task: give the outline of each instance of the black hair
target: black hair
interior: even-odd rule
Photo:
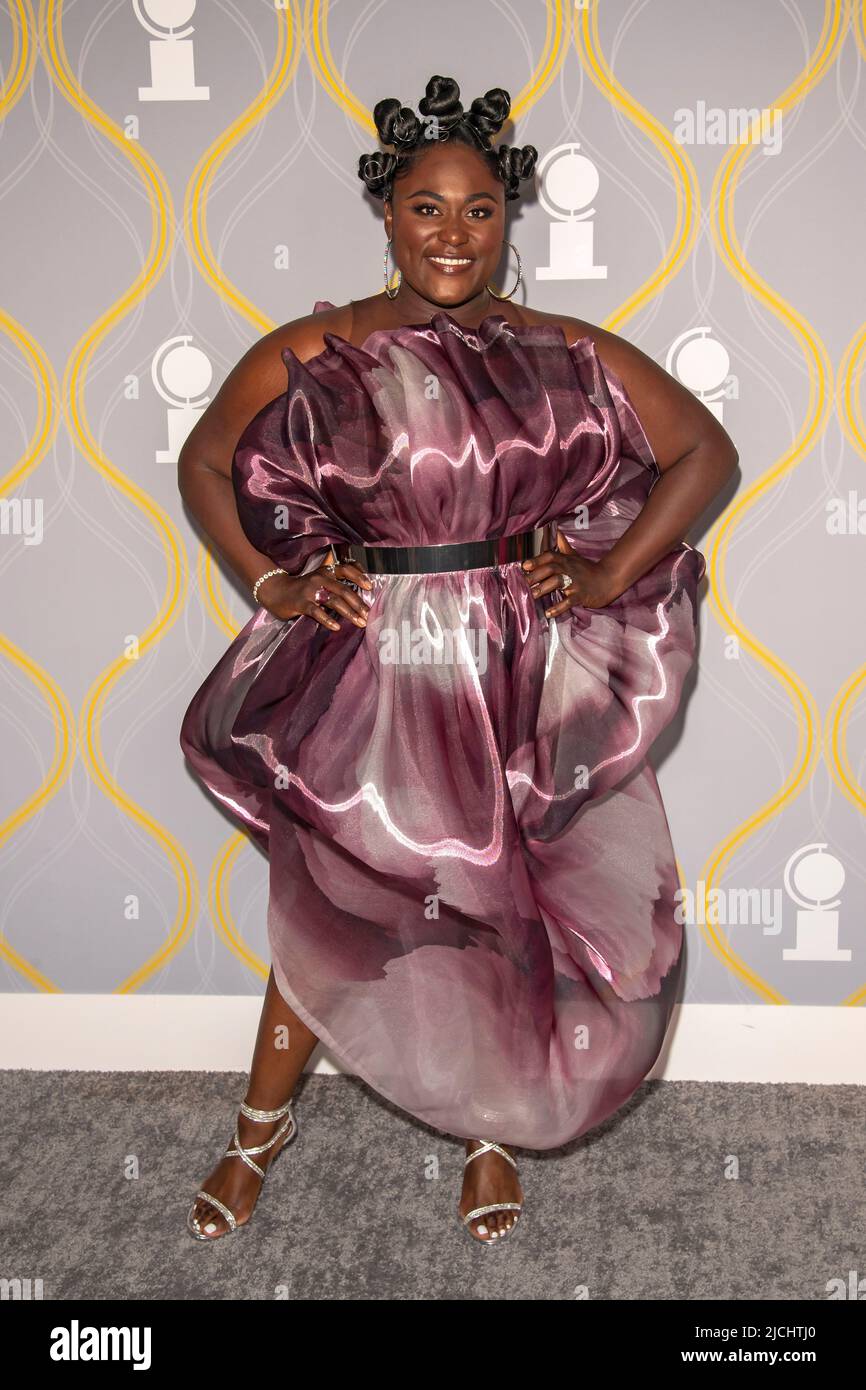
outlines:
[[[423,120],[393,97],[380,100],[373,109],[373,116],[381,143],[392,146],[394,152],[377,151],[359,156],[358,174],[372,195],[383,200],[390,200],[393,184],[435,140],[457,141],[474,149],[486,162],[492,174],[504,184],[506,200],[517,199],[519,182],[532,176],[539,153],[534,146],[513,147],[502,143],[495,151],[490,142],[508,118],[511,105],[509,92],[495,87],[474,100],[466,113],[459,99],[460,89],[455,79],[436,75],[427,82],[425,97],[417,104]]]

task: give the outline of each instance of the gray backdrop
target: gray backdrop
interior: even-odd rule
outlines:
[[[685,886],[718,892],[719,924],[690,923],[687,1001],[859,1005],[866,990],[863,932],[864,729],[862,597],[866,434],[859,377],[864,351],[863,17],[844,4],[674,0],[588,5],[401,0],[278,7],[271,3],[160,4],[138,14],[131,3],[57,5],[42,30],[12,3],[2,26],[4,263],[2,385],[5,451],[2,523],[3,991],[260,993],[266,973],[267,865],[189,775],[177,743],[181,716],[194,692],[252,610],[249,598],[206,550],[177,493],[175,459],[185,434],[230,367],[261,332],[311,311],[317,298],[339,303],[382,289],[382,214],[355,174],[359,153],[376,148],[371,106],[389,94],[416,108],[431,73],[456,76],[465,104],[492,85],[512,92],[514,124],[500,138],[556,155],[518,205],[508,234],[524,258],[523,301],[619,331],[702,394],[738,443],[741,477],[689,537],[708,557],[698,670],[682,717],[654,751]],[[497,283],[513,283],[513,260]]]

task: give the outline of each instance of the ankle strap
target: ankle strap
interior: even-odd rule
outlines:
[[[274,1110],[263,1110],[250,1107],[244,1100],[240,1107],[241,1111],[246,1117],[255,1121],[270,1122],[280,1119],[291,1111],[292,1099],[290,1098],[284,1105]]]
[[[516,1171],[518,1166],[514,1158],[503,1148],[497,1142],[480,1139],[475,1139],[471,1142],[475,1142],[482,1146],[466,1156],[464,1163],[464,1167],[475,1158],[489,1151],[494,1151],[501,1155]]]

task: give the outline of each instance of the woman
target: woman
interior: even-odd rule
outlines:
[[[180,739],[192,769],[270,857],[270,973],[250,1078],[232,1144],[198,1193],[187,1222],[193,1236],[216,1239],[249,1220],[268,1165],[297,1131],[290,1097],[317,1041],[408,1113],[467,1141],[459,1217],[477,1241],[498,1241],[514,1228],[524,1202],[513,1147],[556,1148],[601,1122],[634,1092],[659,1054],[679,980],[682,941],[674,855],[660,793],[646,753],[675,712],[695,651],[695,607],[704,558],[681,538],[732,474],[738,454],[716,418],[647,356],[614,334],[567,316],[518,308],[488,286],[502,257],[506,206],[535,167],[536,149],[490,146],[511,108],[507,92],[494,88],[464,113],[454,80],[432,77],[417,115],[390,98],[373,110],[384,151],[360,158],[359,176],[385,206],[385,292],[337,308],[320,300],[314,312],[267,335],[236,366],[182,449],[178,485],[195,516],[252,592],[258,608],[190,703]],[[400,269],[396,293],[388,288],[388,248]]]

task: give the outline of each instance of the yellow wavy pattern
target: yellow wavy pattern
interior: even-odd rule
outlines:
[[[246,942],[234,922],[230,909],[230,885],[231,875],[240,852],[247,844],[247,836],[242,832],[237,832],[226,841],[214,860],[209,880],[208,895],[216,931],[230,951],[246,966],[262,979],[267,980],[270,967]]]
[[[68,777],[74,758],[74,713],[60,687],[43,668],[4,635],[0,635],[0,654],[27,676],[39,690],[49,710],[54,730],[54,744],[51,763],[40,787],[0,824],[0,846],[55,796]],[[0,932],[0,957],[25,978],[38,990],[44,992],[61,992],[59,987],[30,962]]]
[[[866,665],[862,665],[845,681],[833,697],[826,716],[826,756],[831,774],[846,797],[861,814],[866,812],[866,792],[859,784],[850,763],[847,744],[847,731],[854,704],[866,680]],[[861,457],[866,457],[866,430],[858,389],[866,355],[866,326],[861,326],[843,354],[838,373],[837,408],[843,431]]]
[[[848,754],[847,736],[850,717],[866,678],[866,666],[861,666],[845,681],[832,700],[825,717],[825,759],[831,775],[850,802],[861,814],[866,812],[866,794],[855,778]],[[862,325],[846,349],[839,367],[838,380],[837,413],[844,433],[861,456],[866,456],[866,429],[859,389],[863,369],[866,329]],[[866,1],[853,14],[852,29],[861,59],[866,60]],[[852,992],[842,1003],[849,1006],[858,1006],[866,1001],[866,983]]]
[[[351,91],[341,76],[331,51],[328,29],[329,0],[305,0],[304,37],[310,63],[316,77],[335,104],[353,118],[375,139],[376,128],[368,109]],[[510,119],[515,122],[521,118],[536,104],[558,74],[565,60],[569,45],[568,4],[563,0],[547,0],[545,7],[546,31],[542,52],[529,79],[512,103]]]
[[[222,591],[222,579],[212,551],[204,545],[200,545],[197,553],[196,577],[206,610],[217,627],[232,641],[239,633],[243,625],[236,622],[230,612]]]
[[[9,0],[8,12],[12,36],[12,48],[6,65],[7,73],[0,87],[0,115],[5,120],[28,89],[38,56],[38,46],[32,41],[35,28],[35,20],[30,0]]]
[[[187,562],[182,540],[171,518],[139,487],[118,470],[101,452],[88,425],[85,402],[87,371],[97,346],[132,307],[149,293],[168,263],[173,215],[170,193],[160,169],[135,141],[128,140],[82,89],[69,64],[63,39],[63,0],[42,0],[39,13],[39,42],[48,73],[64,99],[129,161],[140,178],[152,210],[152,237],[143,268],[125,294],[91,326],[75,346],[66,367],[61,390],[67,426],[78,447],[94,468],[151,522],[165,554],[167,569],[166,588],[159,614],[140,638],[139,651],[142,656],[164,636],[181,612],[187,585]],[[101,746],[101,720],[107,698],[120,677],[129,669],[129,661],[121,654],[100,674],[85,698],[79,719],[82,754],[89,776],[116,808],[145,830],[163,851],[177,879],[178,905],[169,935],[157,951],[116,988],[117,993],[131,992],[162,968],[181,948],[197,920],[198,886],[192,861],[175,837],[126,795],[107,768]]]
[[[851,765],[848,749],[848,726],[856,704],[866,682],[866,663],[857,668],[843,683],[832,699],[825,717],[825,735],[824,752],[827,765],[833,779],[850,802],[860,814],[866,814],[866,792],[858,781]],[[866,326],[861,326],[843,355],[838,374],[837,410],[844,432],[861,457],[866,457],[866,428],[858,389],[866,360]],[[849,1006],[858,1006],[866,1001],[866,983],[853,991],[843,1002]]]
[[[713,186],[714,236],[730,271],[794,332],[803,347],[811,378],[806,421],[791,450],[759,479],[716,524],[707,546],[712,611],[717,620],[779,680],[791,700],[799,724],[796,765],[775,797],[716,846],[702,875],[709,894],[738,846],[799,794],[815,763],[821,721],[813,698],[800,679],[744,627],[731,606],[725,581],[725,562],[733,531],[760,496],[798,463],[826,425],[833,372],[825,349],[805,321],[747,265],[733,228],[733,198],[751,145],[730,150]],[[40,0],[38,39],[51,77],[68,101],[133,163],[147,192],[153,215],[152,242],[142,271],[125,295],[90,328],[73,350],[63,380],[63,398],[69,430],[94,467],[149,518],[162,544],[167,564],[166,592],[158,616],[141,639],[141,654],[162,638],[179,614],[186,592],[187,572],[183,543],[170,517],[101,454],[86,422],[83,395],[89,361],[102,338],[148,292],[166,267],[172,220],[170,193],[157,166],[135,143],[127,140],[76,84],[67,60],[62,39],[63,0]],[[596,0],[574,13],[573,37],[582,64],[593,82],[642,129],[668,164],[676,194],[676,221],[669,245],[657,270],[604,324],[614,329],[629,319],[681,269],[697,237],[700,195],[694,169],[682,148],[615,80],[600,50]],[[299,13],[296,0],[279,30],[274,64],[261,93],[203,157],[189,182],[184,205],[184,224],[199,271],[220,295],[265,332],[275,326],[229,283],[215,261],[207,232],[207,201],[213,179],[226,154],[276,102],[297,70]],[[187,938],[195,920],[198,896],[194,868],[179,842],[124,794],[105,767],[100,740],[100,721],[106,698],[128,663],[121,656],[94,683],[81,711],[81,738],[89,775],[119,809],[148,831],[164,851],[178,881],[178,907],[171,934],[161,949],[118,987],[122,993],[135,988],[166,964]],[[23,653],[0,637],[0,650],[39,686],[51,710],[56,732],[54,761],[42,787],[0,829],[7,836],[53,794],[68,774],[74,743],[72,713],[60,688]],[[315,76],[339,106],[375,135],[369,114],[340,78],[331,53],[328,34],[328,0],[305,0],[304,38]],[[233,953],[263,979],[268,967],[235,930],[228,907],[228,884],[245,835],[237,833],[226,842],[212,865],[208,888],[216,929]],[[838,56],[850,18],[851,0],[826,0],[822,34],[803,73],[773,105],[790,110],[820,82]],[[564,0],[548,0],[545,45],[532,76],[512,107],[515,120],[543,95],[562,67],[571,37]],[[866,799],[850,768],[846,742],[847,718],[866,677],[866,666],[853,674],[837,694],[828,714],[828,761],[841,788],[862,812]],[[35,61],[32,9],[27,0],[13,0],[10,6],[15,44],[2,96],[4,114],[26,89]],[[28,452],[3,483],[10,488],[36,466],[57,431],[53,408],[56,386],[49,364],[33,348],[31,355],[41,389],[39,422]],[[862,451],[866,432],[854,388],[862,368],[864,334],[859,334],[846,353],[839,408],[850,437]],[[230,638],[240,630],[226,608],[212,554],[202,547],[197,568],[210,615]],[[774,1003],[788,1002],[739,959],[717,927],[709,927],[707,939],[715,954],[763,997]],[[0,939],[0,953],[39,988],[53,991],[56,987]],[[27,341],[22,330],[3,318],[3,327],[19,344]],[[858,46],[866,56],[863,28],[856,30]],[[845,1003],[862,1003],[866,986]]]
[[[669,168],[676,201],[675,222],[669,245],[657,268],[622,305],[604,320],[602,327],[616,332],[680,272],[691,252],[699,230],[701,197],[699,180],[693,163],[684,149],[660,122],[628,93],[614,76],[603,54],[598,29],[598,0],[591,0],[590,6],[574,13],[574,42],[582,66],[594,84],[609,102],[623,112],[648,139]]]
[[[221,133],[199,161],[187,185],[184,203],[184,229],[190,255],[202,277],[218,295],[257,327],[263,335],[275,326],[225,275],[213,251],[208,232],[207,216],[209,196],[218,171],[231,150],[278,104],[295,75],[302,47],[297,40],[301,22],[296,0],[292,0],[292,9],[277,13],[277,46],[272,67],[264,86],[238,118]],[[226,606],[220,587],[218,571],[209,547],[202,545],[196,567],[205,607],[221,630],[232,638],[241,630]]]
[[[35,686],[48,708],[55,734],[50,766],[37,789],[0,823],[0,845],[4,844],[56,795],[69,776],[75,755],[74,714],[61,688],[48,672],[9,638],[0,633],[0,654]],[[0,310],[0,330],[16,346],[31,368],[36,388],[37,418],[24,454],[0,480],[0,495],[6,495],[19,486],[40,464],[52,446],[58,429],[56,376],[48,356],[32,336],[8,314]],[[7,72],[0,91],[0,117],[4,122],[28,89],[39,51],[34,39],[35,19],[31,4],[13,0],[8,9],[13,43],[6,66]],[[59,987],[25,957],[0,932],[0,957],[40,992],[59,992]]]
[[[819,756],[821,720],[815,699],[802,680],[746,628],[733,608],[727,591],[725,567],[729,545],[738,525],[760,497],[796,466],[811,449],[827,425],[831,407],[832,367],[824,345],[803,317],[772,290],[747,261],[738,240],[734,220],[734,199],[739,178],[756,145],[733,146],[722,162],[714,181],[712,203],[717,218],[712,227],[717,250],[733,276],[746,286],[750,294],[790,329],[803,349],[809,373],[809,396],[804,422],[791,448],[731,505],[713,528],[706,546],[713,612],[724,631],[735,633],[740,643],[782,684],[796,716],[798,736],[794,766],[777,793],[714,848],[701,875],[705,888],[704,912],[709,924],[715,915],[705,899],[716,887],[735,850],[802,792]],[[826,0],[822,30],[811,58],[792,84],[770,105],[786,114],[799,104],[827,75],[840,52],[850,17],[850,0]],[[705,930],[712,951],[769,1004],[788,1003],[785,997],[746,965],[734,951],[715,920]]]
[[[736,847],[799,793],[817,758],[815,728],[821,725],[815,701],[801,681],[742,625],[730,602],[725,581],[725,556],[735,526],[769,486],[798,462],[827,420],[828,357],[802,319],[748,267],[732,227],[733,198],[740,172],[753,146],[734,147],[724,159],[714,183],[711,202],[719,217],[715,241],[729,268],[761,302],[796,329],[811,352],[810,379],[814,387],[815,369],[824,371],[819,378],[819,404],[789,454],[746,492],[724,515],[711,533],[706,547],[711,610],[725,631],[736,633],[742,643],[783,684],[796,710],[801,738],[795,768],[776,797],[736,829],[713,852],[702,874],[704,886],[703,914],[708,924],[701,929],[716,957],[770,1003],[785,1003],[785,998],[751,969],[733,950],[716,921],[712,921],[707,899]],[[677,196],[677,219],[670,248],[656,272],[606,322],[605,327],[617,328],[677,273],[697,233],[699,192],[694,167],[670,135],[620,87],[600,53],[597,0],[592,0],[589,7],[575,13],[575,41],[585,69],[602,92],[645,132],[670,167]],[[817,85],[839,53],[846,29],[848,0],[827,0],[822,33],[811,61],[795,83],[773,104],[787,111]],[[806,749],[801,749],[804,724],[806,731]]]
[[[218,262],[209,239],[207,220],[208,200],[217,172],[231,150],[278,104],[295,75],[302,50],[298,38],[301,28],[300,14],[294,0],[291,10],[277,11],[277,43],[274,60],[264,86],[238,118],[219,135],[199,161],[187,185],[184,204],[184,225],[190,254],[203,279],[226,301],[264,333],[276,326],[231,283]],[[241,833],[232,836],[216,857],[209,876],[208,899],[213,924],[229,949],[246,965],[266,978],[268,971],[259,957],[248,947],[233,924],[229,902],[230,874],[245,836]],[[209,546],[199,546],[196,570],[205,608],[221,631],[231,639],[241,630],[228,609],[223,595],[219,571]]]

